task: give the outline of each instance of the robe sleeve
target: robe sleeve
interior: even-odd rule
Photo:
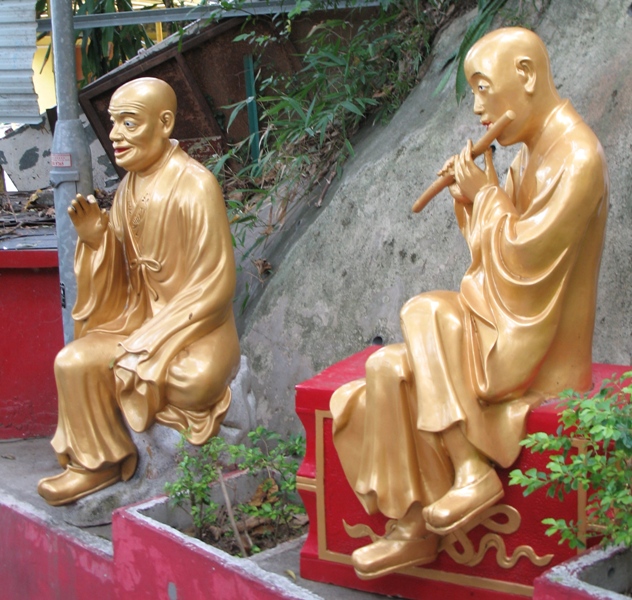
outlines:
[[[486,186],[477,194],[465,233],[473,258],[472,267],[464,279],[461,292],[481,324],[476,333],[476,375],[478,392],[481,398],[496,401],[526,390],[544,359],[555,335],[567,285],[573,271],[582,241],[598,210],[605,210],[606,182],[601,154],[594,148],[583,148],[578,143],[565,153],[566,158],[556,170],[551,169],[546,180],[536,192],[527,209],[521,214],[516,207],[516,198],[495,186]]]
[[[106,231],[98,248],[94,250],[78,239],[76,248],[74,268],[77,281],[77,298],[72,313],[75,324],[75,338],[83,337],[88,332],[118,317],[124,309],[127,301],[127,278],[123,247],[117,234],[117,225],[120,221],[119,215],[121,199],[121,193],[117,192]],[[122,182],[120,189],[125,188]]]
[[[221,189],[213,176],[201,178],[192,173],[179,185],[178,196],[170,199],[178,205],[176,220],[173,224],[172,237],[165,241],[172,251],[181,253],[182,277],[179,291],[151,318],[120,344],[125,352],[134,355],[141,355],[135,370],[139,377],[146,381],[157,381],[163,378],[169,362],[177,353],[188,345],[220,327],[227,319],[232,318],[232,302],[236,279],[232,244]],[[125,366],[126,360],[124,356],[121,365]]]

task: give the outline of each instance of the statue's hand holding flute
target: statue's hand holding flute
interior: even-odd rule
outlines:
[[[515,118],[515,114],[511,111],[507,111],[497,122],[490,126],[485,135],[474,145],[470,139],[461,153],[448,159],[438,174],[438,178],[418,199],[413,206],[413,212],[420,212],[434,196],[447,187],[456,201],[463,203],[471,203],[480,189],[486,185],[498,185],[498,178],[492,161],[491,144],[498,136]],[[475,157],[485,154],[485,170],[480,169],[474,162]]]

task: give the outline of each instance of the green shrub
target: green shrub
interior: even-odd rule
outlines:
[[[174,505],[189,507],[190,513],[195,529],[195,534],[198,538],[204,528],[215,523],[217,519],[218,504],[211,500],[211,485],[218,481],[221,474],[220,456],[227,451],[228,447],[226,443],[222,438],[214,437],[198,449],[187,451],[186,435],[183,435],[178,444],[181,460],[178,466],[179,477],[176,482],[165,484],[165,491]]]
[[[244,470],[250,475],[264,478],[257,491],[257,497],[246,503],[228,507],[234,536],[236,541],[239,535],[234,520],[243,522],[249,517],[258,518],[260,522],[272,524],[270,536],[272,544],[276,544],[282,528],[290,534],[294,528],[292,518],[305,512],[296,491],[296,476],[300,459],[305,455],[305,439],[301,436],[293,436],[285,440],[278,434],[259,426],[247,435],[251,444],[229,445],[221,438],[215,436],[199,448],[190,447],[186,442],[186,433],[182,437],[179,444],[181,458],[178,468],[179,477],[175,482],[165,484],[165,490],[172,504],[190,510],[196,537],[203,538],[205,530],[219,525],[218,518],[221,507],[211,499],[211,487],[218,482],[222,484],[222,466],[228,457],[234,462],[233,469]],[[259,547],[251,545],[250,552],[257,552]]]
[[[541,432],[529,435],[521,444],[533,452],[550,454],[546,472],[530,469],[524,473],[520,469],[510,472],[510,484],[524,486],[524,496],[544,487],[548,496],[563,500],[566,494],[582,489],[587,490],[587,538],[603,536],[602,543],[632,545],[632,406],[630,402],[632,387],[629,383],[632,372],[627,372],[619,379],[604,381],[599,393],[593,397],[571,391],[564,392],[559,398],[567,404],[560,417],[560,426],[554,436]],[[549,518],[542,521],[548,526],[546,535],[560,535],[560,543],[567,542],[571,548],[584,548],[585,544],[578,522]]]

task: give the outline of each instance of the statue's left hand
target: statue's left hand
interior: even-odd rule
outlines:
[[[80,240],[94,250],[98,248],[107,227],[109,220],[108,216],[105,210],[100,209],[94,196],[90,195],[86,198],[82,194],[77,194],[75,198],[71,202],[68,212]]]
[[[472,142],[468,139],[468,143],[461,153],[455,160],[454,171],[456,182],[463,194],[472,202],[480,189],[487,185],[498,185],[498,177],[493,164],[492,157],[492,150],[488,149],[485,153],[485,169],[484,171],[476,165],[472,156]]]
[[[437,176],[439,177],[450,176],[453,180],[455,175],[454,170],[455,162],[458,156],[451,156],[444,164],[442,168],[438,171]],[[453,182],[448,188],[455,201],[462,204],[471,204],[471,200],[464,195],[456,182]]]

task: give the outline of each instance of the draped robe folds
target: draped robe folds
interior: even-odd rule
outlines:
[[[550,117],[530,156],[524,146],[510,167],[504,190],[496,185],[484,185],[471,204],[454,203],[457,221],[471,252],[471,263],[457,292],[424,293],[410,300],[400,312],[405,343],[384,347],[367,360],[366,379],[351,382],[335,392],[330,403],[334,421],[334,442],[348,480],[367,511],[401,519],[414,501],[426,506],[447,493],[454,479],[452,465],[439,434],[457,423],[469,441],[486,457],[505,468],[517,459],[529,409],[535,403],[568,387],[583,391],[590,387],[597,282],[607,214],[608,178],[603,151],[596,137],[566,100]]]
[[[217,181],[203,166],[188,157],[172,139],[169,158],[141,199],[133,196],[134,174],[126,175],[116,193],[110,215],[110,223],[98,248],[94,249],[78,241],[75,260],[78,290],[74,311],[75,340],[63,349],[55,362],[61,412],[53,445],[63,465],[70,461],[92,470],[123,461],[123,479],[131,476],[135,467],[136,452],[118,413],[119,408],[134,431],[145,431],[155,420],[180,430],[189,429],[191,442],[200,444],[216,433],[230,403],[229,384],[239,366],[239,348],[232,307],[235,282],[235,269],[231,238],[222,195]]]

